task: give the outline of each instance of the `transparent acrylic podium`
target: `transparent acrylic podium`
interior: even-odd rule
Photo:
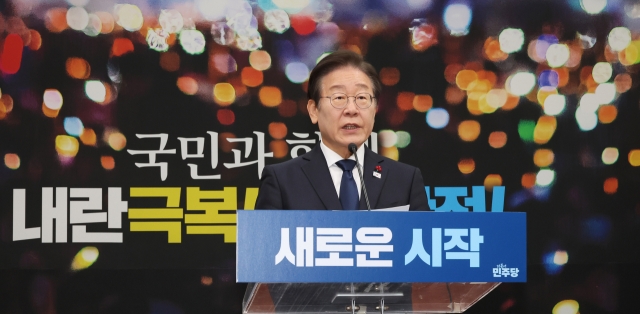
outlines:
[[[452,283],[277,283],[273,284],[257,283],[249,284],[243,300],[243,313],[250,314],[273,313],[321,313],[325,314],[368,313],[462,313],[498,286],[499,282],[463,283]]]

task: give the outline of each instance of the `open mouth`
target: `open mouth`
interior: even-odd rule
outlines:
[[[359,126],[355,124],[347,124],[342,127],[342,128],[348,130],[354,130],[359,128]]]

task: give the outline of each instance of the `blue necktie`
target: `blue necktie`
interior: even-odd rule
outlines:
[[[356,161],[348,159],[337,161],[336,165],[342,169],[343,171],[340,187],[339,199],[341,203],[343,210],[358,210],[359,206],[359,196],[356,183],[353,177],[353,169],[356,164]]]

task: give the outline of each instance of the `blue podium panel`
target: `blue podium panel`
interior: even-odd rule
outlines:
[[[237,282],[297,282],[301,283],[344,282],[526,282],[526,213],[515,213],[397,212],[281,210],[255,211],[238,211],[237,222]]]

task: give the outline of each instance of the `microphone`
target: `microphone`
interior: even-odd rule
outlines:
[[[366,188],[364,181],[360,164],[357,153],[357,147],[354,143],[350,143],[348,146],[349,151],[353,153],[355,157],[357,164],[356,166],[358,171],[364,195],[368,210],[370,211],[371,209]]]

